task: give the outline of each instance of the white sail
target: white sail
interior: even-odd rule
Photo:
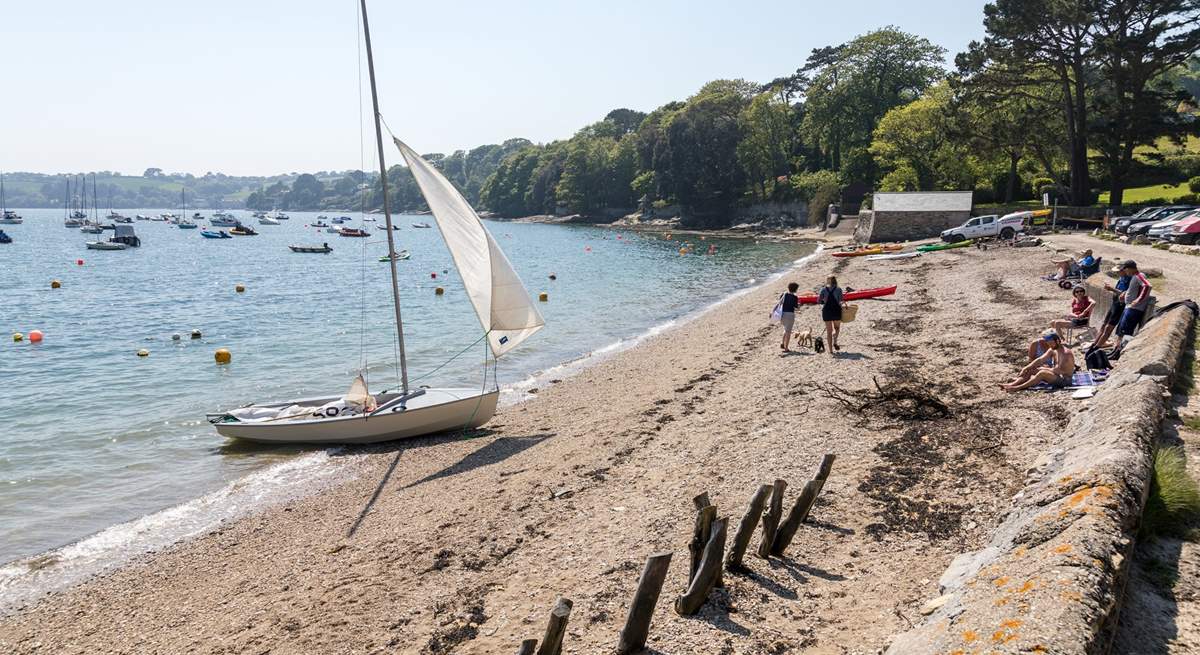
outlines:
[[[430,208],[464,283],[465,288],[488,338],[492,351],[497,357],[514,348],[545,325],[543,319],[510,263],[468,202],[444,176],[399,139],[394,139]]]

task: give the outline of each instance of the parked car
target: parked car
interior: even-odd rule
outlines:
[[[1172,232],[1174,226],[1185,220],[1188,220],[1200,214],[1200,210],[1194,210],[1176,213],[1163,220],[1151,224],[1145,234],[1152,239],[1163,239]]]
[[[1195,244],[1200,238],[1200,212],[1195,212],[1174,225],[1171,230],[1163,239],[1175,243],[1189,245]]]
[[[1152,208],[1148,208],[1132,216],[1117,219],[1113,224],[1113,230],[1122,234],[1131,234],[1144,233],[1151,223],[1162,220],[1173,214],[1183,211],[1194,209],[1192,206],[1180,205]],[[1145,228],[1137,228],[1141,225]],[[1134,228],[1138,231],[1130,231]]]
[[[1126,235],[1148,235],[1150,228],[1156,224],[1178,216],[1182,214],[1190,213],[1195,207],[1176,207],[1168,211],[1164,211],[1156,215],[1153,219],[1146,221],[1131,223],[1126,229]]]
[[[1001,217],[997,215],[989,215],[974,217],[957,227],[946,230],[941,233],[941,240],[952,243],[972,239],[988,237],[999,237],[1003,239],[1012,239],[1022,228],[1027,212],[1019,212]]]

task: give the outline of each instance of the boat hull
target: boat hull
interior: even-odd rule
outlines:
[[[844,293],[843,296],[844,301],[856,300],[880,297],[894,294],[897,288],[896,286],[890,286],[858,290]],[[817,304],[819,295],[815,294],[807,294],[798,296],[798,303],[807,305]]]
[[[368,444],[420,436],[459,429],[479,427],[491,419],[496,409],[499,391],[482,392],[477,389],[427,389],[425,394],[408,400],[406,409],[394,412],[387,409],[375,415],[288,421],[214,423],[216,430],[221,436],[265,443],[340,444]],[[318,407],[339,397],[324,397],[284,403],[265,404],[260,406],[281,408],[293,404]],[[394,393],[380,399],[385,403]]]

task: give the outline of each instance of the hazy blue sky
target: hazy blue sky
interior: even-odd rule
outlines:
[[[0,169],[46,172],[108,170],[137,174],[150,165],[173,171],[255,174],[354,168],[360,165],[356,0],[206,0],[199,2],[152,0],[5,2],[0,23]],[[687,98],[706,81],[727,76],[764,82],[797,69],[812,48],[841,42],[888,23],[927,37],[954,53],[981,36],[982,0],[866,0],[769,2],[617,0],[587,2],[497,1],[414,2],[373,0],[370,7],[383,114],[397,135],[421,152],[450,151],[519,136],[542,142],[565,137],[618,106],[648,111],[668,101]],[[368,131],[366,166],[372,166],[373,146]],[[370,106],[364,80],[363,102]]]

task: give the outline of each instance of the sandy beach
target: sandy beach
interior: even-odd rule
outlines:
[[[557,596],[574,600],[564,653],[611,652],[645,558],[657,550],[675,555],[651,629],[649,645],[657,653],[873,653],[920,618],[920,606],[937,595],[937,580],[955,554],[979,546],[1018,490],[1038,453],[1054,448],[1059,430],[1079,407],[1064,394],[1004,394],[994,384],[1013,375],[1030,340],[1070,304],[1066,292],[1036,278],[1050,269],[1047,249],[954,250],[901,261],[836,260],[824,255],[773,285],[756,289],[582,372],[537,390],[536,399],[505,409],[477,434],[441,436],[346,452],[358,475],[334,489],[251,516],[0,618],[0,651],[19,653],[513,653],[522,639],[540,637]],[[694,495],[707,491],[722,516],[740,519],[755,488],[778,478],[789,481],[789,503],[825,452],[838,456],[832,474],[809,519],[783,558],[746,557],[750,575],[728,574],[697,617],[677,617],[670,605],[685,586]],[[845,326],[841,354],[781,353],[768,313],[786,280],[814,289],[831,272],[855,289],[897,283],[897,295],[860,303],[858,320]],[[852,413],[826,393],[828,383],[859,390],[877,382],[922,381],[951,409],[948,418],[918,421]],[[809,307],[796,317],[799,329],[819,329],[819,310]]]

